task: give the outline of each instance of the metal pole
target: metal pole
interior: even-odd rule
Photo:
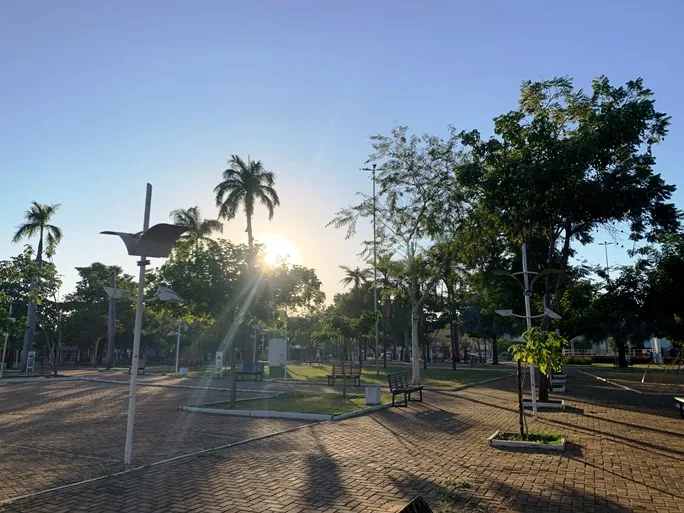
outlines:
[[[285,344],[285,352],[284,373],[284,380],[287,380],[287,371],[288,349],[288,342],[287,321],[287,312],[285,309],[285,328],[284,332]]]
[[[115,342],[116,322],[116,299],[113,297],[109,297],[108,324],[108,338],[106,362],[106,367],[109,368],[113,367],[113,354]],[[116,270],[113,269],[110,281],[110,285],[112,289],[116,290]]]
[[[256,358],[257,350],[256,352],[257,342],[257,330],[258,326],[256,325],[253,326],[254,330],[254,337],[253,356],[253,362],[256,363]]]
[[[125,447],[124,461],[127,466],[131,465],[134,426],[136,404],[137,379],[139,364],[139,355],[142,323],[143,303],[143,298],[145,282],[145,274],[146,266],[148,262],[145,256],[142,256],[138,264],[140,268],[139,275],[134,334],[133,350],[131,366],[131,374]],[[144,217],[143,232],[149,228],[149,222],[151,203],[152,189],[152,185],[147,183]]]
[[[177,335],[176,354],[176,358],[175,371],[177,375],[179,372],[179,352],[181,333],[182,320],[179,320],[178,327]]]
[[[3,347],[2,358],[0,361],[0,379],[3,375],[3,369],[4,369],[7,345],[9,334],[9,326],[4,338],[4,342]],[[10,304],[9,311],[9,321],[7,322],[11,322],[12,313],[12,304]]]
[[[530,299],[531,293],[529,289],[529,280],[526,243],[523,243],[522,248],[522,256],[523,274],[525,293],[524,291],[526,327],[528,331],[532,328],[531,305]],[[530,366],[530,381],[532,398],[533,414],[533,419],[538,420],[536,389],[536,384],[535,367],[533,363]]]
[[[373,186],[373,247],[374,269],[374,280],[373,284],[374,290],[374,312],[377,317],[377,255],[376,232],[376,164],[373,164],[372,178]],[[375,349],[376,371],[376,375],[379,375],[379,340],[378,321],[376,317],[375,330]]]

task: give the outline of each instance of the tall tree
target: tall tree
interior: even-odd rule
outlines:
[[[339,268],[343,270],[345,274],[343,278],[340,282],[345,286],[353,285],[351,286],[355,294],[359,294],[362,285],[369,280],[372,274],[372,270],[365,268],[363,269],[357,266],[356,268],[351,268],[347,266],[339,266]]]
[[[652,239],[662,233],[677,230],[680,216],[670,199],[675,187],[664,182],[660,175],[654,172],[655,160],[652,150],[667,134],[669,116],[656,110],[652,91],[644,87],[641,79],[630,81],[623,86],[613,86],[605,76],[593,80],[591,94],[575,89],[570,79],[566,77],[538,82],[523,82],[521,89],[521,98],[517,109],[495,118],[494,136],[483,141],[477,131],[462,135],[464,143],[473,149],[468,165],[461,167],[460,180],[476,199],[479,222],[488,224],[518,246],[525,241],[531,245],[545,240],[546,256],[543,262],[533,262],[531,267],[559,268],[561,273],[546,279],[546,300],[553,310],[558,308],[567,282],[567,269],[575,241],[583,245],[592,242],[594,230],[624,223],[628,225],[631,240]]]
[[[40,267],[43,260],[43,253],[50,255],[54,254],[56,247],[62,239],[62,232],[60,228],[50,223],[60,206],[59,204],[48,205],[33,201],[30,208],[26,211],[24,216],[25,222],[18,226],[12,240],[15,243],[39,235],[38,244],[36,252],[36,261]],[[27,317],[27,326],[25,331],[23,347],[21,353],[22,371],[26,370],[28,352],[31,351],[35,335],[36,315],[36,303],[32,301],[28,304]],[[31,287],[35,288],[39,285],[33,280]]]
[[[406,270],[409,283],[409,295],[411,304],[412,378],[413,383],[420,383],[420,350],[419,327],[423,305],[426,296],[434,287],[440,278],[435,263],[439,257],[439,253],[433,253],[434,235],[441,223],[435,221],[443,213],[445,205],[460,206],[460,202],[452,202],[454,169],[462,156],[459,150],[459,138],[452,127],[446,140],[430,135],[419,136],[409,135],[407,127],[395,127],[390,136],[377,135],[371,138],[373,151],[367,162],[379,164],[376,179],[378,193],[375,198],[366,195],[360,204],[340,210],[330,224],[337,228],[347,227],[347,238],[355,234],[358,218],[376,216],[378,248],[381,252],[399,255],[406,260]]]
[[[220,221],[211,219],[203,219],[198,206],[194,206],[187,209],[178,209],[171,211],[170,216],[173,220],[174,224],[185,227],[188,231],[180,237],[190,241],[194,244],[196,252],[199,248],[200,241],[210,240],[210,235],[216,232],[223,233],[223,225]]]
[[[253,161],[248,156],[247,163],[237,155],[232,155],[230,160],[228,169],[223,172],[223,180],[213,189],[216,196],[216,205],[219,209],[219,217],[228,221],[234,219],[241,206],[244,208],[247,224],[248,243],[252,266],[254,262],[254,241],[252,227],[252,220],[257,200],[268,209],[269,220],[273,219],[275,207],[280,205],[279,197],[274,187],[276,177],[274,173],[265,169],[261,161]]]

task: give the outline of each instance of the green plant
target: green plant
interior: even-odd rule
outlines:
[[[593,361],[592,357],[583,357],[572,356],[568,357],[563,357],[562,362],[563,365],[592,365]]]
[[[513,344],[509,350],[515,358],[527,363],[537,365],[539,369],[543,374],[548,375],[550,371],[560,371],[562,368],[562,350],[567,344],[567,340],[554,332],[542,330],[536,326],[523,333],[524,342]]]
[[[517,383],[520,434],[521,438],[526,435],[526,427],[524,421],[524,414],[522,396],[522,379],[521,362],[538,365],[541,375],[547,377],[550,371],[560,371],[562,367],[562,349],[567,344],[567,340],[554,332],[542,330],[536,326],[523,333],[523,342],[512,344],[509,350],[518,362]],[[544,401],[547,397],[539,397]]]

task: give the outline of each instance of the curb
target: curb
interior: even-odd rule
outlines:
[[[604,382],[609,384],[640,395],[661,396],[669,396],[673,397],[681,395],[681,392],[648,392],[637,390],[621,384],[612,381],[597,375],[578,370],[581,373]]]
[[[451,387],[440,387],[424,386],[424,390],[433,391],[439,391],[443,392],[448,391],[458,391],[480,385],[498,381],[510,378],[515,376],[515,374],[509,374],[511,375],[502,376],[464,385],[457,387],[449,388]]]
[[[183,406],[178,408],[185,411],[218,415],[238,416],[243,417],[270,418],[279,418],[305,420],[320,421],[325,421],[334,419],[333,415],[327,414],[317,414],[294,412],[284,412],[256,410],[234,410],[210,408],[206,408]]]
[[[356,417],[391,407],[391,403],[387,403],[373,406],[352,412],[347,413],[335,416],[331,419],[334,421],[339,421],[348,419]]]
[[[75,377],[63,376],[65,377],[49,378],[44,377],[36,378],[4,378],[0,381],[0,385],[8,384],[12,384],[39,383],[49,382],[66,381],[79,381],[83,378],[79,377]]]
[[[148,386],[166,388],[178,388],[189,389],[206,390],[230,392],[231,388],[219,387],[209,387],[193,385],[168,384],[154,383],[141,381],[137,381],[138,386]],[[79,377],[77,378],[70,378],[85,381],[96,382],[110,384],[125,385],[129,385],[129,382],[117,380],[106,380],[98,378]],[[241,392],[269,395],[277,394],[278,392],[274,391],[243,389],[237,388],[236,391]]]
[[[533,442],[509,440],[496,440],[495,438],[501,431],[497,431],[487,439],[488,445],[494,447],[526,448],[541,449],[560,452],[564,451],[567,441],[564,436],[561,440],[561,444],[552,444]]]

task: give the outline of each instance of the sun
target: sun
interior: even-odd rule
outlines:
[[[274,234],[265,234],[257,237],[256,242],[264,246],[264,262],[270,267],[276,266],[282,262],[298,265],[301,262],[300,253],[296,245],[288,239],[280,235]]]

